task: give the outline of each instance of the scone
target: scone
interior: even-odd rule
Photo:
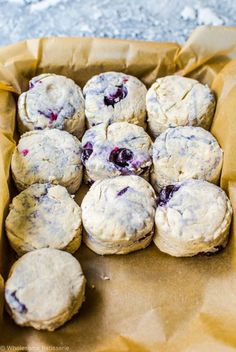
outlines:
[[[95,252],[102,255],[107,254],[124,254],[147,247],[150,243],[153,236],[154,220],[156,204],[156,198],[154,190],[149,183],[139,176],[120,176],[95,182],[87,193],[82,202],[82,218],[84,229],[83,240],[88,247]]]
[[[148,127],[151,134],[156,137],[170,127],[185,126],[199,126],[209,130],[212,120],[215,107],[215,99],[213,94],[207,85],[204,85],[193,79],[177,76],[167,76],[162,78],[157,79],[148,91],[146,97],[146,105],[148,117]]]
[[[190,127],[186,126],[184,127],[170,128],[157,137],[153,146],[153,167],[151,173],[151,182],[154,188],[158,191],[163,187],[187,179],[202,179],[214,183],[218,183],[221,171],[223,159],[223,152],[218,143],[211,133],[200,127]]]
[[[35,131],[24,133],[26,134],[22,135],[13,155],[11,165],[13,177],[17,187],[19,190],[23,190],[32,184],[37,183],[45,183],[49,182],[55,184],[59,184],[67,188],[70,193],[75,193],[78,189],[81,183],[83,170],[81,159],[81,144],[77,138],[65,131],[61,131],[56,129],[51,130]]]
[[[85,182],[91,183],[94,181],[110,177],[122,175],[130,175],[134,174],[139,175],[148,180],[149,178],[149,173],[152,162],[151,156],[152,146],[152,140],[142,127],[125,122],[117,122],[110,125],[104,123],[87,130],[82,139],[82,161],[85,167],[84,174]]]
[[[52,331],[62,325],[78,312],[85,298],[85,287],[86,281],[79,263],[71,254],[56,249],[48,248],[43,248],[27,253],[15,262],[11,269],[5,288],[5,297],[8,311],[17,324],[23,326],[30,326],[40,330],[42,329]]]
[[[174,185],[170,185],[162,189],[159,195],[158,204],[155,217],[155,228],[154,242],[161,251],[177,257],[184,257],[193,256],[200,253],[215,253],[226,246],[228,239],[229,232],[232,214],[232,210],[230,202],[223,190],[214,184],[201,180],[187,180]]]
[[[105,72],[91,78],[86,84],[83,90],[85,98],[85,112],[87,121],[87,125],[89,128],[101,123],[110,123],[124,121],[146,127],[145,121],[146,119],[146,112],[145,99],[147,90],[144,84],[137,78],[120,72]]]
[[[21,94],[18,100],[18,126],[21,134],[28,131],[35,130],[39,130],[47,128],[56,128],[65,130],[75,135],[79,138],[82,136],[85,126],[85,109],[84,100],[81,88],[72,80],[63,76],[49,73],[34,77],[29,83],[29,90]]]
[[[73,253],[79,248],[81,241],[82,226],[81,217],[81,210],[79,206],[65,188],[59,185],[53,185],[49,184],[33,184],[14,198],[10,207],[10,211],[6,219],[6,232],[11,246],[19,256],[25,253],[36,249],[45,248],[54,248],[64,250]]]

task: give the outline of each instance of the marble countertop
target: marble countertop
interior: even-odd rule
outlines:
[[[156,41],[175,41],[182,43],[186,40],[196,26],[203,25],[236,25],[236,1],[226,0],[219,1],[213,0],[203,0],[199,1],[181,0],[85,0],[0,0],[0,45],[4,45],[28,38],[47,36],[89,36],[138,39]]]

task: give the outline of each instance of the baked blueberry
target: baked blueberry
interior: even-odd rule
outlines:
[[[130,150],[126,148],[119,148],[117,147],[113,149],[110,155],[109,160],[110,161],[121,167],[125,167],[129,165],[128,161],[130,161],[133,157],[133,152]]]
[[[84,179],[86,183],[90,183],[94,181],[103,179],[108,177],[112,177],[122,175],[139,175],[148,180],[150,168],[152,163],[151,155],[152,147],[152,143],[151,139],[142,127],[124,122],[117,122],[110,125],[104,123],[93,127],[86,131],[82,139],[82,160],[85,167]]]
[[[117,86],[116,87],[116,91],[114,93],[110,93],[109,95],[104,96],[104,104],[108,106],[110,106],[111,105],[114,109],[114,105],[119,102],[127,96],[128,92],[128,91],[127,87],[122,84],[123,85]]]
[[[180,186],[181,185],[170,185],[161,189],[160,193],[159,193],[157,201],[157,205],[162,206],[167,204],[168,202],[172,197],[175,192],[179,190]]]

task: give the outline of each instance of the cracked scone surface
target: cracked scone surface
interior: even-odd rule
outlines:
[[[146,97],[146,103],[148,118],[148,127],[151,134],[156,137],[170,127],[185,126],[199,126],[209,130],[212,120],[215,107],[215,99],[213,94],[207,85],[203,85],[196,80],[179,76],[167,76],[162,78],[157,79],[148,91]]]
[[[89,128],[101,123],[109,123],[124,121],[146,127],[146,112],[145,99],[147,90],[144,84],[138,78],[119,72],[105,72],[91,78],[86,84],[83,90],[85,98],[85,111],[87,122]]]
[[[214,184],[201,180],[186,180],[166,187],[162,189],[159,195],[158,204],[155,217],[155,228],[154,242],[161,251],[177,257],[193,256],[199,253],[215,253],[226,246],[228,239],[229,232],[232,215],[232,210],[230,202],[224,191]]]
[[[29,90],[21,94],[18,100],[18,126],[21,134],[28,131],[49,128],[63,129],[75,135],[79,138],[82,136],[85,126],[85,108],[84,99],[81,88],[72,80],[64,76],[46,73],[35,77],[29,82]]]
[[[80,208],[65,188],[59,185],[43,184],[33,184],[14,198],[10,207],[10,211],[6,219],[6,232],[11,246],[19,256],[25,253],[36,249],[45,248],[54,248],[64,250],[73,253],[78,249],[81,243],[82,224],[81,217],[81,210]]]
[[[81,144],[77,138],[65,131],[61,131],[56,129],[51,130],[35,131],[25,133],[21,137],[12,157],[11,167],[14,180],[18,189],[23,190],[32,184],[37,183],[45,183],[49,182],[55,184],[59,184],[67,188],[70,193],[75,193],[81,184],[83,169],[81,158]]]
[[[82,139],[82,162],[84,163],[85,169],[84,176],[85,182],[91,182],[109,177],[124,175],[130,175],[134,174],[139,175],[148,180],[149,178],[149,173],[152,162],[151,154],[152,150],[152,140],[142,127],[125,122],[118,122],[108,125],[103,123],[87,130]]]
[[[153,165],[151,173],[151,182],[153,186],[157,191],[163,187],[187,179],[202,179],[214,183],[218,183],[221,171],[223,159],[223,152],[218,143],[211,133],[200,127],[190,127],[186,126],[182,127],[170,128],[157,137],[153,145]]]
[[[119,176],[117,177],[95,182],[90,189],[84,198],[81,205],[82,211],[82,218],[84,229],[83,239],[85,243],[90,249],[99,254],[124,254],[147,247],[152,240],[156,202],[155,192],[149,183],[139,176]]]
[[[72,255],[66,252],[50,248],[45,248],[33,251],[26,254],[16,261],[12,267],[5,287],[5,297],[8,311],[16,323],[22,326],[30,326],[40,330],[42,329],[52,331],[62,325],[77,313],[84,300],[85,294],[85,285],[86,281],[79,263]]]

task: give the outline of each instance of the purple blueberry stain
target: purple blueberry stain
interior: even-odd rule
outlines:
[[[21,303],[17,296],[16,295],[16,290],[12,292],[9,292],[9,290],[7,290],[6,293],[8,303],[12,309],[13,309],[22,314],[28,313],[27,312],[28,310],[25,304]]]
[[[22,155],[25,156],[29,153],[29,150],[27,149],[23,149],[21,152]]]
[[[125,167],[129,166],[129,163],[128,163],[133,157],[133,152],[129,149],[125,148],[121,148],[115,147],[111,152],[109,157],[109,161],[114,163],[114,164],[119,166],[121,167]]]
[[[44,190],[40,196],[33,195],[33,197],[36,201],[40,203],[41,202],[47,197],[48,197],[48,190],[53,186],[49,183],[47,183],[46,185],[45,183],[45,187]]]
[[[117,193],[117,196],[120,196],[127,192],[127,191],[129,188],[129,186],[128,186],[124,188]]]
[[[34,85],[31,80],[29,83],[29,89],[35,88],[34,87]]]
[[[119,102],[127,96],[128,92],[128,91],[127,87],[122,84],[123,85],[119,85],[115,87],[117,88],[116,91],[114,93],[110,94],[104,96],[104,104],[107,106],[112,106],[114,109],[114,105]]]
[[[38,80],[34,81],[34,83],[31,81],[33,80],[29,81],[29,89],[33,89],[37,83],[42,83],[42,81],[40,80],[36,81]]]
[[[133,168],[138,169],[140,167],[141,167],[142,164],[141,161],[137,160],[133,160],[131,164]]]
[[[50,123],[53,123],[53,121],[56,121],[58,117],[58,113],[55,112],[50,109],[47,109],[49,110],[45,112],[45,111],[38,110],[38,113],[44,116],[49,119]],[[61,108],[59,112],[62,110]]]
[[[172,197],[174,193],[178,191],[180,187],[181,186],[173,185],[169,185],[163,188],[162,188],[158,196],[157,202],[157,206],[162,206],[167,204]]]
[[[87,142],[82,148],[82,154],[81,156],[82,162],[84,165],[89,158],[93,152],[93,146],[91,142]]]

